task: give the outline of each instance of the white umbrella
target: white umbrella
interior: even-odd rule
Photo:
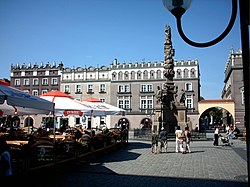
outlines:
[[[71,98],[73,97],[69,95],[59,91],[50,91],[52,92],[48,92],[40,96],[40,98],[50,101],[54,103],[55,103],[55,115],[59,116],[62,115],[77,114],[81,116],[82,114],[86,114],[87,115],[93,113],[91,112],[95,112],[94,109],[91,108]]]
[[[48,101],[30,94],[29,94],[17,89],[10,86],[6,83],[2,81],[0,81],[0,114],[3,115],[21,115],[42,114],[48,114],[53,111],[54,107],[54,103]]]
[[[102,111],[102,114],[100,112],[100,115],[120,115],[118,114],[123,115],[125,115],[125,110],[120,108],[107,103],[101,102],[102,101],[95,98],[88,98],[80,102],[87,106],[93,108],[93,109]]]

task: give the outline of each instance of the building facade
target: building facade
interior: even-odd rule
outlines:
[[[26,64],[19,65],[19,64],[15,65],[11,65],[10,85],[16,88],[25,92],[33,95],[38,96],[53,90],[60,90],[61,78],[61,74],[63,69],[63,65],[61,61],[57,66],[55,62],[52,65],[48,62],[45,66],[42,62],[40,65],[36,64],[32,65],[30,64],[26,65]],[[34,116],[18,116],[20,117],[15,116],[18,120],[21,127],[24,127],[32,125],[37,127],[40,126],[43,120],[43,116],[41,115],[36,115]]]
[[[151,128],[156,101],[155,95],[157,91],[157,87],[163,85],[165,81],[163,73],[163,61],[159,62],[156,61],[152,62],[148,61],[120,63],[116,58],[110,66],[95,67],[81,68],[83,67],[71,68],[68,67],[64,68],[61,62],[57,67],[54,62],[52,66],[49,63],[44,66],[35,64],[34,66],[24,64],[21,66],[11,66],[11,86],[15,87],[26,92],[37,96],[53,90],[59,90],[71,95],[75,99],[80,101],[92,97],[126,110],[126,115],[100,116],[83,116],[65,117],[71,126],[85,124],[89,129],[97,126],[104,125],[111,128],[122,123],[126,123],[130,129],[139,128]],[[174,81],[179,90],[184,90],[186,95],[185,104],[187,108],[187,114],[188,120],[193,128],[198,121],[198,103],[200,96],[200,76],[198,60],[194,60],[182,61],[174,61],[174,68],[175,74]],[[180,99],[180,94],[178,94],[177,99]],[[41,120],[34,123],[41,123],[41,121]]]
[[[104,66],[100,67],[95,67],[83,68],[79,67],[75,69],[66,68],[62,71],[61,90],[63,92],[71,94],[76,99],[83,100],[89,97],[94,97],[108,103],[123,109],[127,111],[125,116],[117,116],[95,117],[94,122],[91,123],[92,128],[101,124],[105,124],[110,128],[114,127],[117,124],[126,123],[130,129],[146,127],[144,128],[151,128],[156,101],[155,95],[157,91],[157,86],[162,86],[165,82],[163,71],[163,62],[143,62],[145,61],[139,62],[120,63],[116,58],[109,67]],[[174,68],[175,74],[174,81],[179,90],[184,90],[186,97],[185,104],[187,108],[187,115],[189,123],[193,128],[197,122],[198,124],[198,103],[200,96],[200,79],[199,64],[197,60],[189,61],[174,61]],[[180,100],[180,94],[176,98]]]
[[[48,63],[45,65],[41,64],[40,66],[36,64],[32,65],[30,64],[26,65],[26,64],[21,65],[21,67],[18,63],[16,66],[12,65],[11,64],[11,69],[10,84],[16,88],[17,88],[33,95],[38,96],[52,90],[60,90],[61,73],[63,68],[63,66],[62,62],[57,66],[55,62],[51,65]]]
[[[226,111],[224,111],[223,115],[224,119],[223,123],[226,124],[232,124],[233,121],[236,125],[237,123],[238,128],[242,130],[245,126],[244,125],[245,105],[244,98],[244,90],[243,73],[243,69],[242,52],[240,48],[238,51],[236,51],[232,49],[230,52],[226,65],[224,75],[225,75],[224,82],[224,86],[222,90],[221,97],[223,99],[230,99],[234,100],[235,106],[235,119],[231,119],[231,114]]]

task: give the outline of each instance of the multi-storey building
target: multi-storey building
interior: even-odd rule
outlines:
[[[52,90],[60,90],[61,72],[63,68],[63,64],[61,62],[57,67],[55,62],[52,66],[48,63],[44,66],[42,62],[40,66],[36,64],[32,66],[30,63],[27,67],[26,64],[21,65],[21,67],[19,64],[15,65],[17,66],[11,65],[11,72],[10,81],[11,86],[13,86],[19,89],[36,96],[40,95]]]
[[[49,63],[44,66],[35,64],[34,66],[24,64],[20,67],[19,65],[11,66],[11,85],[28,93],[38,96],[52,90],[60,90],[71,95],[74,99],[81,100],[93,97],[105,102],[124,109],[127,111],[125,116],[120,115],[108,116],[97,116],[91,117],[87,116],[84,120],[88,127],[94,127],[105,124],[109,127],[113,127],[117,124],[126,123],[130,129],[145,127],[151,128],[156,101],[155,95],[157,91],[157,87],[165,83],[165,79],[163,73],[163,62],[152,62],[148,61],[123,63],[119,63],[116,58],[110,66],[95,67],[81,68],[83,67],[73,68],[64,68],[61,62],[57,67],[55,63],[51,66]],[[174,81],[179,91],[184,89],[186,96],[187,117],[193,128],[198,121],[198,103],[200,95],[200,78],[199,65],[197,60],[182,61],[174,61],[174,68],[175,74]],[[83,122],[82,117],[78,116],[71,120],[72,126]],[[177,98],[179,100],[180,93]]]
[[[60,90],[61,73],[63,68],[63,66],[62,62],[57,66],[55,62],[51,65],[48,63],[44,66],[42,62],[40,65],[34,64],[33,66],[30,64],[26,66],[26,64],[24,64],[20,66],[19,64],[15,65],[11,65],[11,69],[10,84],[11,86],[30,94],[37,96],[38,96],[52,90]],[[39,115],[35,115],[37,116],[22,116],[16,117],[19,122],[20,126],[28,126],[32,125],[38,127],[41,123],[43,119],[43,116]]]
[[[116,58],[109,67],[103,66],[101,68],[95,67],[83,68],[79,67],[75,69],[65,68],[62,73],[61,87],[61,91],[71,94],[75,99],[82,100],[86,99],[88,97],[94,97],[106,102],[124,109],[127,111],[125,116],[118,116],[118,115],[102,117],[97,117],[91,127],[94,127],[102,123],[106,123],[108,127],[114,127],[115,124],[126,123],[130,129],[144,127],[151,127],[156,101],[155,95],[157,91],[157,86],[162,86],[166,81],[163,74],[163,62],[146,62],[124,63],[119,63]],[[184,90],[186,95],[186,99],[185,103],[187,108],[187,115],[189,123],[193,128],[197,122],[198,124],[198,103],[200,96],[200,76],[198,60],[190,61],[192,60],[184,61],[183,60],[179,62],[175,60],[174,64],[175,76],[174,81],[179,90]],[[179,94],[177,99],[181,98]]]
[[[225,73],[224,86],[221,95],[222,100],[223,99],[230,99],[234,100],[235,106],[235,119],[230,119],[231,114],[229,114],[226,110],[224,113],[224,124],[232,124],[232,121],[236,121],[235,122],[239,128],[239,129],[243,129],[244,127],[245,103],[244,100],[244,90],[243,73],[242,52],[240,48],[238,51],[234,51],[233,48],[230,52],[226,65],[224,75]]]

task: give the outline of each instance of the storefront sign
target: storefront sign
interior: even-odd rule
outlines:
[[[78,110],[65,110],[63,114],[65,115],[63,116],[73,115],[77,115],[82,116],[83,114],[84,113]]]

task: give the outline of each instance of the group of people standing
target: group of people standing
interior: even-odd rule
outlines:
[[[152,132],[152,143],[151,152],[155,154],[159,153],[158,152],[158,142],[160,142],[160,149],[159,151],[160,153],[164,151],[165,152],[167,152],[168,144],[167,139],[167,135],[168,135],[166,130],[162,127],[160,132],[158,136],[158,133],[157,135],[154,129]]]
[[[188,153],[186,152],[191,153],[190,145],[191,139],[191,133],[188,126],[185,127],[185,131],[183,132],[180,127],[181,126],[177,126],[175,133],[176,137],[176,153],[182,152],[181,153],[183,154]]]
[[[191,137],[191,133],[188,126],[186,128],[185,126],[185,131],[182,131],[179,125],[176,129],[175,131],[176,141],[176,153],[178,153],[180,152],[184,154],[187,152],[191,153],[190,145]],[[167,142],[168,136],[168,134],[165,128],[163,127],[162,126],[160,133],[159,131],[159,136],[153,129],[152,136],[152,143],[151,152],[155,154],[159,153],[158,152],[158,143],[160,143],[159,147],[159,151],[160,153],[165,152],[167,152],[168,144],[168,140]]]
[[[223,125],[223,127],[225,127],[224,133],[225,132],[226,132],[226,136],[224,137],[219,133],[219,128],[217,127],[215,128],[214,135],[214,140],[213,144],[214,146],[218,146],[219,145],[218,138],[219,140],[219,136],[224,138],[227,142],[229,142],[230,139],[238,139],[239,136],[241,136],[240,130],[238,128],[235,124],[233,125],[226,125],[228,126]]]

